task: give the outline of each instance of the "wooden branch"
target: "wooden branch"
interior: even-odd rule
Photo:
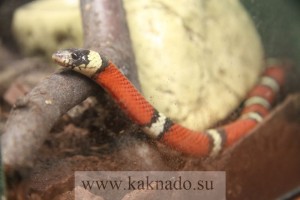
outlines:
[[[96,1],[88,0],[82,0],[81,5],[83,24],[84,33],[85,39],[85,47],[93,49],[104,54],[115,63],[136,87],[140,90],[140,86],[138,80],[134,54],[132,49],[130,36],[126,20],[126,15],[123,6],[122,0],[114,0],[113,2],[110,0],[100,0]]]
[[[31,166],[35,153],[41,146],[51,128],[61,115],[91,95],[95,93],[95,88],[99,93],[99,87],[89,80],[80,75],[70,71],[65,71],[54,74],[34,88],[27,96],[19,101],[11,113],[6,125],[6,130],[1,139],[4,166],[8,169],[15,169],[20,167]],[[121,0],[115,1],[106,0],[98,1],[92,1],[84,0],[81,2],[85,34],[87,47],[97,50],[101,48],[103,52],[121,66],[122,71],[138,86],[134,65],[134,59],[131,47],[129,35]]]
[[[4,164],[14,168],[32,164],[32,160],[36,152],[43,142],[51,128],[61,115],[82,101],[87,97],[94,93],[97,86],[82,76],[71,71],[67,70],[62,72],[56,73],[51,76],[42,82],[37,86],[27,95],[18,101],[15,108],[11,112],[6,125],[6,131],[3,135],[1,141]]]

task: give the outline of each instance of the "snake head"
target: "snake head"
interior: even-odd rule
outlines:
[[[100,69],[103,63],[102,64],[102,59],[99,53],[91,50],[83,49],[67,49],[63,50],[60,50],[56,52],[52,55],[52,59],[59,65],[64,67],[73,69],[73,70],[90,77],[94,76]]]

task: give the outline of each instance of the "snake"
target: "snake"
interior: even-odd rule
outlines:
[[[62,67],[69,68],[90,78],[103,88],[115,101],[133,122],[140,126],[144,133],[154,140],[160,142],[184,155],[195,157],[213,157],[220,154],[226,148],[230,147],[242,138],[247,135],[256,127],[260,124],[269,113],[285,81],[285,72],[282,60],[274,58],[266,59],[265,68],[259,80],[249,92],[244,101],[240,116],[234,121],[222,126],[201,131],[191,130],[173,121],[153,107],[126,77],[113,62],[103,55],[93,50],[77,48],[59,50],[52,55],[53,61]]]

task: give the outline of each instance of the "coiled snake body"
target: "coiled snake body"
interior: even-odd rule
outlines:
[[[284,71],[280,63],[276,59],[271,59],[266,68],[259,83],[250,91],[244,103],[244,107],[239,118],[235,121],[225,126],[200,132],[190,130],[174,122],[154,108],[110,60],[101,55],[97,52],[84,49],[68,49],[55,52],[52,57],[55,62],[62,66],[70,68],[89,77],[105,89],[115,100],[134,122],[138,124],[148,136],[165,144],[176,150],[188,155],[200,157],[217,155],[223,149],[233,144],[248,133],[263,120],[269,112],[278,92],[284,81]]]

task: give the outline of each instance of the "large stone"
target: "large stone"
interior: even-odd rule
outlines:
[[[143,91],[147,99],[160,111],[184,125],[195,130],[202,130],[224,118],[240,104],[249,90],[256,82],[262,69],[263,63],[263,52],[259,37],[251,20],[238,0],[176,0],[158,0],[154,1],[144,0],[124,0],[131,35],[139,69],[139,76]]]
[[[82,40],[83,36],[79,4],[79,0],[41,0],[39,1],[34,1],[18,8],[14,14],[13,21],[13,32],[22,52],[26,54],[34,54],[38,53],[50,55],[59,48],[65,48],[82,46],[83,41]]]

